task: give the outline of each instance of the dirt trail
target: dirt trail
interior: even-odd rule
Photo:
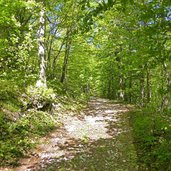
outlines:
[[[74,170],[83,171],[106,171],[136,171],[138,167],[136,164],[136,153],[132,142],[132,138],[130,128],[128,122],[128,118],[127,113],[128,109],[125,105],[112,103],[111,101],[103,99],[99,99],[93,98],[89,103],[88,107],[84,110],[83,110],[81,115],[59,115],[59,118],[63,126],[56,130],[46,137],[42,138],[37,148],[33,150],[31,154],[20,161],[21,166],[13,169],[15,171],[35,171],[39,170],[58,171],[63,171],[67,170],[70,171]],[[7,171],[10,169],[5,169]]]

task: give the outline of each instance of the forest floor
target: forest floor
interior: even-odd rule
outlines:
[[[17,171],[35,171],[39,170],[52,171],[134,171],[138,170],[138,166],[136,162],[137,157],[133,142],[133,139],[131,133],[131,129],[129,125],[129,118],[128,114],[129,108],[125,105],[117,103],[104,99],[92,98],[89,103],[87,108],[82,110],[79,115],[73,112],[64,114],[58,114],[59,120],[62,124],[62,126],[55,130],[45,137],[41,138],[39,144],[35,149],[31,151],[29,155],[19,161],[20,166],[10,170]],[[9,168],[4,168],[3,171],[9,171]]]

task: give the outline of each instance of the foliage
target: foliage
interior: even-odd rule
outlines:
[[[49,110],[52,104],[55,100],[56,95],[55,94],[53,91],[54,90],[49,88],[43,87],[39,87],[29,86],[27,89],[25,94],[23,94],[21,99],[24,105],[25,110],[26,109],[30,108],[37,109],[41,109],[46,108],[46,110],[47,110],[49,106]]]
[[[142,1],[134,0],[111,0],[105,1],[81,0],[71,0],[65,1],[47,0],[43,1],[39,0],[0,0],[0,83],[0,109],[2,113],[1,128],[14,139],[13,143],[14,149],[18,148],[21,153],[29,143],[27,139],[23,140],[24,145],[23,149],[15,145],[20,142],[20,136],[18,131],[15,137],[13,131],[9,134],[8,124],[12,123],[11,130],[20,129],[23,122],[23,131],[21,135],[29,134],[28,127],[31,128],[28,118],[24,116],[21,120],[14,123],[8,119],[11,114],[15,118],[20,118],[24,112],[31,110],[29,115],[35,117],[33,129],[44,132],[42,122],[38,123],[38,118],[42,119],[50,116],[41,111],[49,112],[54,102],[65,101],[66,108],[70,109],[75,108],[82,102],[86,103],[91,95],[95,95],[134,104],[142,108],[147,107],[154,110],[147,113],[142,120],[141,115],[135,115],[136,125],[134,125],[135,136],[144,135],[138,138],[144,143],[145,149],[151,147],[155,150],[150,152],[147,161],[151,160],[156,161],[152,167],[156,164],[164,164],[170,155],[169,150],[170,141],[167,137],[170,129],[167,120],[163,119],[170,113],[159,114],[154,111],[169,111],[171,107],[171,67],[170,56],[171,35],[170,0],[161,1],[155,0],[146,0]],[[47,81],[47,87],[39,87],[33,86],[40,77]],[[46,20],[42,28],[39,14],[41,9],[45,10],[43,18]],[[165,138],[160,145],[160,136],[155,135],[148,130],[156,131]],[[9,149],[3,142],[1,154]],[[37,58],[42,51],[45,52],[42,59]],[[6,156],[12,160],[11,152]],[[57,96],[62,96],[66,100],[58,99]],[[12,140],[4,140],[9,145]],[[79,101],[78,104],[74,105],[74,101]],[[166,124],[167,130],[162,130]],[[42,31],[46,33],[41,37]],[[143,132],[147,132],[146,136]],[[40,31],[41,28],[45,29]]]
[[[170,141],[171,137],[170,113],[162,113],[154,112],[154,110],[146,109],[147,110],[130,112],[131,119],[130,120],[131,125],[133,129],[134,142],[137,149],[138,159],[139,163],[142,168],[146,167],[153,171],[154,170],[170,170],[171,165],[170,161],[171,153],[171,145]]]
[[[0,147],[1,145],[0,152],[0,161],[1,165],[7,165],[5,164],[12,165],[16,165],[18,161],[18,158],[24,155],[31,148],[35,145],[36,141],[35,137],[46,134],[47,132],[51,130],[55,127],[54,120],[50,114],[43,112],[39,111],[31,110],[21,118],[15,122],[6,117],[6,113],[0,112],[0,131],[1,135],[0,140]]]

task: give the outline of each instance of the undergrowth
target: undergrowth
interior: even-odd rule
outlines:
[[[171,123],[171,113],[169,112],[161,113],[153,111],[155,110],[149,109],[145,109],[141,111],[134,111],[130,112],[131,123],[133,130],[133,132],[134,140],[137,151],[140,167],[145,168],[149,168],[150,171],[170,171],[171,169]]]
[[[52,116],[48,111],[50,105],[54,99],[54,92],[50,89],[40,89],[31,87],[27,87],[29,88],[20,97],[16,90],[12,94],[8,93],[4,98],[0,100],[0,158],[0,166],[7,165],[12,165],[14,166],[18,164],[18,159],[28,152],[28,150],[34,146],[37,142],[37,138],[46,134],[51,130],[57,125],[55,121],[55,116]]]
[[[79,102],[77,98],[75,100],[68,95],[59,96],[52,89],[42,88],[37,88],[30,85],[21,95],[16,91],[11,92],[10,88],[6,96],[2,99],[0,99],[0,160],[0,166],[4,166],[8,165],[17,166],[18,164],[18,159],[27,154],[29,150],[35,146],[38,142],[39,137],[47,134],[48,132],[57,127],[61,125],[58,122],[57,117],[58,113],[71,111],[75,111],[79,112],[86,104],[82,102],[85,101],[84,96]]]
[[[55,124],[53,119],[50,114],[41,111],[37,111],[31,110],[33,111],[30,111],[21,118],[16,121],[9,120],[3,112],[0,112],[0,135],[1,133],[0,142],[0,165],[17,165],[18,158],[22,156],[27,153],[28,150],[33,147],[36,143],[36,137],[38,137],[44,135],[55,127]]]

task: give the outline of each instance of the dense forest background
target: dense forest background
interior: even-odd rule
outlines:
[[[136,105],[138,110],[132,112],[130,122],[133,128],[133,134],[138,141],[139,151],[141,155],[148,152],[148,154],[140,158],[145,164],[155,169],[164,167],[166,171],[171,165],[170,161],[171,155],[171,59],[171,4],[170,0],[99,0],[28,0],[0,0],[0,131],[1,135],[0,140],[0,162],[2,165],[11,164],[15,164],[14,158],[21,156],[32,144],[27,137],[30,132],[30,120],[33,119],[35,125],[32,134],[42,134],[44,127],[43,123],[38,123],[42,118],[46,120],[49,125],[49,111],[53,102],[59,100],[71,103],[72,100],[82,102],[88,100],[90,96],[97,96]],[[53,127],[53,120],[46,129]],[[33,113],[38,113],[34,115],[35,119],[33,117]]]

